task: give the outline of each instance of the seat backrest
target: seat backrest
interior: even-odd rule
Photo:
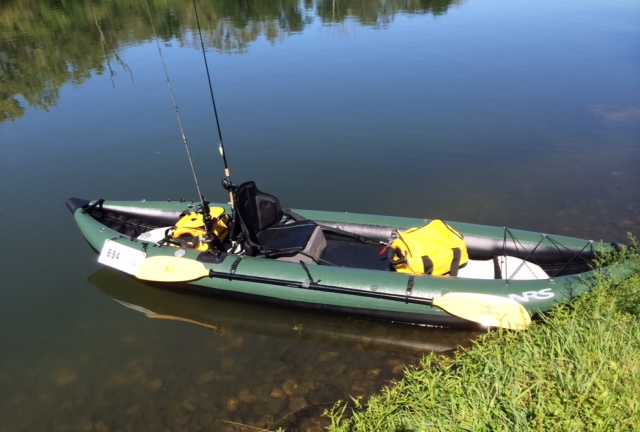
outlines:
[[[283,214],[280,203],[277,197],[260,191],[252,180],[237,187],[235,194],[235,205],[236,215],[249,241],[257,246],[258,243],[257,236],[260,231],[275,225],[281,220]]]

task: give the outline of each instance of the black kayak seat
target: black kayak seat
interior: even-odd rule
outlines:
[[[279,260],[310,263],[318,263],[326,247],[327,243],[321,228],[314,222],[310,220],[288,221],[277,197],[259,190],[254,181],[249,181],[238,186],[235,192],[235,208],[237,221],[241,226],[244,237],[244,247],[248,255],[256,256],[261,255]]]

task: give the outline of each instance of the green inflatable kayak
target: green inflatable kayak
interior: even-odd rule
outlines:
[[[205,203],[89,200],[70,198],[67,205],[84,237],[99,256],[99,262],[135,277],[165,286],[204,292],[243,300],[411,323],[450,327],[487,327],[524,328],[530,323],[530,315],[551,310],[556,305],[588,290],[584,277],[589,275],[598,251],[610,249],[611,245],[580,239],[499,227],[408,218],[332,212],[282,209],[277,198],[260,191],[252,181],[230,189],[234,205]]]

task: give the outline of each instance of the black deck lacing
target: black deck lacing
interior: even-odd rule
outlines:
[[[121,229],[113,228],[117,231],[132,237],[136,237],[141,233],[158,228],[158,226],[129,219],[122,216],[118,216],[117,214],[109,213],[100,207],[100,210],[91,209],[87,209],[91,217],[101,222],[102,224],[112,228],[117,224],[123,227],[126,227],[127,232],[123,233]]]
[[[526,254],[524,260],[507,280],[511,280],[526,263],[530,262],[537,265],[542,266],[533,256],[535,252],[546,240],[565,258],[565,262],[563,266],[552,274],[550,278],[556,277],[562,273],[570,264],[577,260],[581,260],[582,263],[589,264],[591,261],[582,256],[582,252],[589,247],[591,247],[590,255],[593,255],[593,241],[590,240],[577,252],[573,249],[568,248],[558,241],[546,234],[542,234],[540,239],[530,252],[526,247],[519,241],[508,227],[504,227],[503,249],[502,254],[507,256],[507,234],[512,241],[518,257]],[[571,258],[566,259],[567,251]],[[506,262],[505,267],[506,270]]]
[[[590,264],[590,260],[586,259],[581,255],[583,251],[589,247],[590,249],[589,255],[592,256],[594,255],[593,245],[593,241],[589,240],[582,249],[577,252],[573,251],[573,256],[558,270],[554,276],[560,274],[572,263],[577,259],[581,260],[581,262],[586,264]],[[559,251],[561,247],[569,251],[572,251],[570,249],[551,238],[549,240]]]

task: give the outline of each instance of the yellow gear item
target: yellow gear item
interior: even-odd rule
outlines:
[[[179,219],[175,226],[171,230],[170,235],[177,243],[200,251],[204,251],[208,250],[208,245],[204,240],[204,236],[206,232],[203,215],[196,212],[190,212]],[[210,207],[210,214],[212,221],[212,232],[221,242],[225,239],[228,232],[228,227],[223,219],[224,209],[220,207]]]
[[[390,244],[389,259],[396,271],[405,273],[441,275],[448,274],[456,277],[459,267],[464,265],[469,261],[466,245],[462,235],[441,220],[433,220],[422,227],[409,229],[403,232],[398,231],[398,237]]]

